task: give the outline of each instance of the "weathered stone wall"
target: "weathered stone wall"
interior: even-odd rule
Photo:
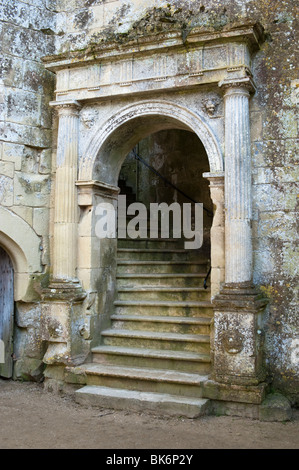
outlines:
[[[296,108],[298,101],[298,79],[295,60],[295,36],[296,24],[293,0],[227,0],[175,1],[161,2],[145,0],[65,0],[11,1],[0,9],[2,15],[1,30],[3,57],[1,64],[0,101],[1,118],[0,203],[23,218],[43,240],[43,264],[47,265],[49,261],[47,246],[50,173],[51,122],[48,104],[53,88],[53,77],[43,67],[40,60],[42,56],[78,49],[82,52],[100,42],[113,38],[120,42],[151,32],[167,31],[173,27],[182,29],[182,38],[194,25],[216,31],[228,25],[248,19],[260,22],[265,29],[265,42],[253,58],[253,69],[257,92],[251,100],[252,147],[254,266],[254,282],[271,298],[264,323],[266,359],[274,389],[279,389],[298,404],[299,341],[298,336],[298,252],[296,222],[298,203],[298,160],[296,156],[297,133]]]
[[[83,50],[101,41],[112,38],[122,41],[154,31],[166,31],[170,28],[180,26],[183,35],[196,25],[217,30],[230,23],[241,22],[246,18],[260,22],[265,29],[265,42],[255,56],[253,62],[254,79],[257,85],[257,92],[251,101],[253,202],[254,221],[253,226],[254,248],[254,282],[271,298],[264,324],[265,336],[266,361],[273,380],[273,388],[281,390],[294,400],[298,400],[298,377],[299,367],[298,352],[299,348],[298,331],[298,246],[296,226],[296,217],[298,206],[298,160],[296,156],[297,131],[296,108],[298,101],[298,79],[295,60],[295,37],[296,21],[293,1],[269,0],[228,0],[174,1],[162,2],[137,0],[125,1],[75,0],[60,3],[60,24],[64,32],[59,38],[57,52],[79,49]]]
[[[14,261],[15,277],[19,276],[18,285],[19,294],[15,292],[16,305],[15,316],[14,354],[16,362],[14,370],[16,377],[35,378],[40,377],[42,359],[44,351],[39,329],[40,321],[39,295],[41,283],[45,281],[49,259],[49,218],[51,175],[52,116],[48,104],[53,95],[54,83],[53,74],[43,68],[41,57],[54,51],[55,14],[49,1],[43,0],[11,0],[0,4],[1,57],[0,65],[0,204],[6,209],[6,213],[1,213],[0,232],[4,232],[3,238],[10,235],[6,231],[11,231],[15,244],[20,247],[17,239],[21,239],[21,248],[28,266],[29,284],[24,272],[25,267],[19,269],[20,259],[15,247],[11,247],[11,255]],[[39,259],[33,267],[33,259],[30,253],[35,247],[29,246],[33,239],[37,245],[36,250]],[[9,250],[5,240],[1,240],[4,247]]]

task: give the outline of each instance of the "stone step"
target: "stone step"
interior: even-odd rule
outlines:
[[[202,354],[191,352],[167,350],[160,350],[141,348],[133,348],[114,346],[99,346],[92,349],[92,359],[94,363],[99,363],[120,365],[145,368],[168,369],[196,373],[202,375],[206,375],[210,373],[211,363],[211,359],[209,354]]]
[[[129,249],[130,248],[136,249],[137,248],[142,249],[140,248],[155,249],[184,249],[184,239],[180,239],[166,238],[163,239],[159,238],[138,238],[134,239],[128,238],[118,238],[117,244],[119,249],[125,248]]]
[[[136,390],[146,392],[169,393],[174,395],[189,396],[200,398],[202,394],[202,390],[201,386],[203,382],[207,380],[207,376],[191,373],[161,369],[153,369],[102,364],[96,363],[85,364],[76,368],[76,374],[81,370],[86,379],[86,385],[94,385],[131,390]]]
[[[169,249],[165,249],[141,248],[119,248],[117,253],[118,259],[125,260],[152,261],[190,261],[195,262],[200,261],[204,264],[208,264],[208,261],[200,250]]]
[[[196,262],[188,261],[149,261],[131,260],[117,259],[117,273],[155,273],[159,274],[168,273],[204,273],[208,270],[206,268],[207,264],[206,261],[200,261]]]
[[[116,275],[117,285],[119,287],[136,287],[140,286],[155,287],[200,287],[203,283],[206,273],[162,273],[158,275],[151,273],[119,273]]]
[[[203,318],[195,317],[181,317],[161,316],[155,315],[157,316],[127,315],[124,314],[120,315],[111,315],[112,327],[116,329],[124,329],[135,330],[152,331],[167,332],[183,334],[210,334],[210,318],[201,317]]]
[[[210,336],[208,335],[181,334],[160,332],[126,330],[112,328],[102,331],[102,341],[104,345],[112,346],[141,347],[152,349],[171,350],[190,351],[209,354],[210,350]]]
[[[166,287],[156,286],[135,286],[133,287],[118,287],[118,300],[149,300],[172,301],[208,301],[210,298],[210,289],[206,289],[203,287],[174,287],[170,286]]]
[[[157,316],[200,317],[212,317],[213,313],[212,305],[210,301],[162,301],[150,300],[146,301],[126,300],[117,300],[114,302],[115,310],[114,314],[121,315],[121,314],[128,315],[139,315],[143,316],[148,315],[152,316],[157,315]]]
[[[78,404],[93,406],[111,409],[126,410],[137,412],[149,412],[158,415],[180,416],[188,418],[196,418],[209,413],[209,400],[201,398],[197,398],[179,397],[174,395],[162,393],[154,393],[126,390],[114,388],[95,386],[85,386],[75,392],[75,399]]]

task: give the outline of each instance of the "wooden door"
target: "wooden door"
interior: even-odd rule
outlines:
[[[0,377],[10,378],[12,375],[12,367],[13,363],[12,356],[13,341],[12,343],[13,327],[14,301],[13,278],[13,267],[10,258],[6,252],[0,247],[0,337],[1,343],[0,347],[4,348],[4,359],[2,356],[0,363]]]

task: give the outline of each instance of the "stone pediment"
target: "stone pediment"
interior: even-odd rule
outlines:
[[[43,58],[46,68],[55,72],[57,76],[56,95],[56,100],[67,99],[87,100],[115,96],[120,96],[145,93],[161,90],[170,90],[187,88],[205,84],[216,84],[223,80],[238,79],[251,75],[251,52],[258,49],[263,37],[263,31],[259,24],[234,25],[224,28],[220,31],[209,31],[195,28],[183,39],[181,31],[173,31],[168,33],[147,35],[126,41],[111,41],[94,44],[82,51],[75,51]]]

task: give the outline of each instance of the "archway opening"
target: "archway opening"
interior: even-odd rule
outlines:
[[[146,307],[153,307],[158,304],[151,302],[152,290],[159,291],[160,287],[147,284],[149,279],[165,280],[162,299],[159,305],[171,313],[172,300],[177,301],[173,317],[183,308],[189,318],[193,315],[203,317],[203,323],[208,323],[212,315],[211,291],[203,287],[206,276],[210,272],[212,286],[213,268],[209,270],[209,258],[213,259],[213,243],[210,247],[210,229],[215,219],[211,213],[213,205],[211,201],[208,181],[203,177],[203,173],[217,175],[223,171],[223,159],[220,147],[212,130],[199,115],[177,104],[163,101],[145,101],[122,109],[94,130],[80,161],[78,182],[80,214],[78,253],[78,276],[84,288],[96,294],[98,301],[94,304],[100,314],[96,319],[98,336],[94,336],[94,344],[102,339],[104,330],[110,327],[121,305],[116,303],[125,301],[126,294],[134,289],[136,274],[140,281],[139,292]],[[157,149],[166,154],[161,156],[165,166],[160,173],[168,171],[168,166],[173,167],[169,176],[181,191],[199,203],[203,203],[208,212],[203,211],[204,223],[204,245],[198,250],[189,250],[189,259],[182,254],[184,246],[171,249],[167,242],[160,247],[156,259],[152,259],[154,249],[151,239],[146,246],[147,253],[140,253],[136,247],[121,246],[116,239],[99,237],[97,229],[100,218],[98,209],[102,203],[117,206],[118,182],[127,163],[132,156],[128,156],[134,148],[146,162],[158,166],[161,155],[154,162]],[[157,196],[161,193],[152,188],[148,171],[144,185],[144,194],[138,193],[145,203],[158,202]],[[168,197],[169,202],[177,199],[180,204],[189,201],[175,189],[170,191],[158,177],[156,182]],[[139,308],[140,298],[137,294],[135,299],[130,299],[133,315],[135,307]],[[120,288],[123,290],[122,300],[117,298]],[[129,259],[134,252],[140,259]],[[172,271],[160,276],[161,270]],[[147,263],[149,272],[144,272],[144,268]],[[130,272],[135,266],[139,272]],[[145,291],[149,292],[146,301],[144,295]],[[203,296],[198,300],[197,296],[199,292]]]
[[[211,200],[208,181],[202,176],[204,172],[209,172],[209,163],[206,151],[202,143],[195,133],[181,129],[168,129],[155,132],[140,140],[134,148],[127,156],[123,163],[119,174],[118,183],[120,194],[126,196],[127,207],[134,202],[142,203],[146,208],[150,218],[150,208],[153,203],[159,205],[163,203],[170,207],[174,203],[179,204],[181,208],[181,234],[184,238],[183,221],[184,206],[189,205],[191,210],[191,227],[193,231],[200,226],[195,227],[195,203],[202,203],[202,244],[200,248],[206,258],[210,259],[210,234],[213,218],[213,205]],[[173,215],[170,211],[169,217],[172,217],[170,231],[173,227]],[[148,235],[150,235],[150,227],[148,227]]]
[[[14,271],[12,262],[7,252],[0,246],[0,344],[0,377],[9,378],[12,376],[12,372],[13,362],[12,358],[13,338],[14,299]]]
[[[97,170],[98,174],[107,175],[108,165],[115,173],[111,174],[108,183],[115,188],[115,179],[121,191],[120,196],[127,198],[123,206],[118,196],[118,225],[125,219],[125,233],[118,232],[117,244],[113,241],[99,241],[103,248],[100,266],[107,268],[101,277],[100,287],[105,296],[107,321],[102,317],[101,339],[98,349],[100,362],[107,352],[122,365],[126,364],[133,368],[129,373],[134,372],[134,367],[143,368],[151,374],[158,374],[167,367],[175,374],[179,371],[207,374],[211,373],[210,338],[210,327],[213,314],[210,285],[207,281],[210,269],[210,235],[213,219],[213,206],[210,196],[209,184],[203,176],[210,168],[206,150],[196,134],[183,126],[173,128],[173,119],[156,119],[152,118],[137,120],[135,129],[130,127],[128,133],[120,133],[118,143],[114,138],[107,143]],[[156,233],[152,235],[152,207],[165,206],[168,226],[163,223],[163,213],[159,212]],[[186,205],[189,210],[188,235],[184,227]],[[132,146],[125,159],[123,153],[128,143],[123,140],[126,136]],[[113,286],[111,301],[107,309],[109,285]],[[201,243],[197,246],[195,232],[201,230]],[[109,252],[109,266],[103,254]],[[197,212],[197,202],[201,207],[201,213]],[[103,287],[109,272],[109,282]],[[139,141],[135,138],[143,130]],[[157,130],[160,123],[165,127]],[[198,215],[202,219],[198,225]],[[178,225],[181,230],[177,232]]]

